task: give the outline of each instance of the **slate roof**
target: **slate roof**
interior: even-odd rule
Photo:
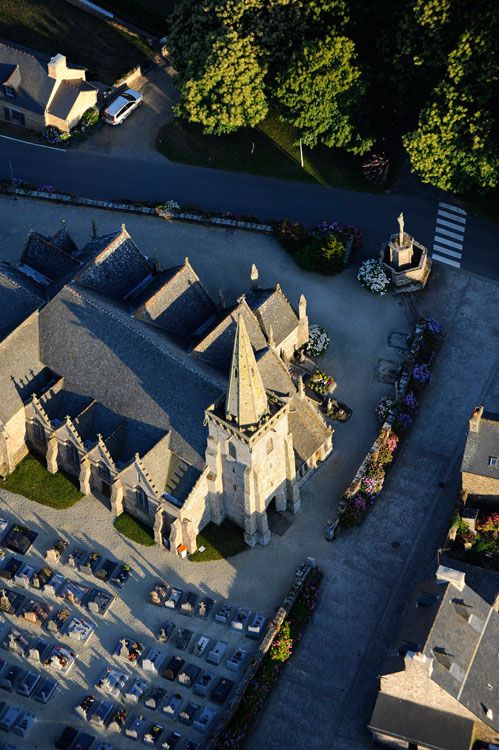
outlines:
[[[434,578],[418,582],[413,591],[396,637],[389,653],[390,661],[384,666],[383,673],[396,671],[394,659],[399,659],[400,669],[403,669],[403,659],[398,655],[400,651],[419,651],[435,661],[431,679],[495,731],[499,731],[499,691],[497,661],[497,645],[499,641],[499,614],[466,584],[461,591],[452,583]],[[493,719],[487,717],[484,707],[493,711]]]
[[[253,313],[243,301],[236,305],[221,312],[212,326],[194,344],[191,353],[200,357],[226,370],[230,368],[238,316],[242,314],[250,340],[255,351],[260,350],[267,347],[267,342],[258,322]]]
[[[76,272],[80,265],[78,260],[52,244],[49,238],[35,232],[30,232],[26,245],[21,257],[20,266],[28,266],[53,281],[63,280],[72,275]]]
[[[480,424],[478,432],[469,431],[468,434],[461,469],[461,471],[487,477],[494,478],[499,480],[499,460],[495,466],[488,466],[489,456],[493,456],[499,459],[499,414],[484,412],[480,420]]]
[[[279,357],[273,349],[267,348],[258,352],[256,358],[258,366],[265,388],[272,391],[281,397],[284,397],[296,393],[296,389],[291,379],[288,371]]]
[[[8,264],[0,261],[0,341],[8,335],[24,320],[43,303],[43,297],[39,296],[32,291],[35,281],[32,285],[29,279]]]
[[[39,338],[38,313],[34,312],[0,343],[0,395],[0,420],[5,423],[20,410],[24,408],[24,400],[39,389],[42,383],[45,382],[48,371],[44,364],[40,361],[39,350]]]
[[[171,432],[171,449],[190,464],[203,470],[206,441],[206,432],[203,426],[205,409],[221,394],[222,386],[207,374],[207,368],[200,369],[190,357],[163,344],[162,334],[123,314],[110,301],[107,305],[87,291],[66,287],[42,310],[40,344],[42,359],[56,371],[64,375],[66,386],[80,393],[90,393],[99,401],[120,415]]]
[[[189,263],[173,268],[158,275],[152,288],[148,287],[142,295],[134,315],[138,318],[182,336],[189,336],[216,314],[216,307]]]
[[[69,255],[73,255],[78,253],[78,249],[77,246],[64,226],[63,226],[51,237],[49,239],[50,244]]]
[[[83,443],[95,443],[100,434],[105,442],[124,421],[122,416],[107,408],[97,401],[93,400],[73,421],[76,429]]]
[[[408,701],[383,693],[379,693],[368,727],[390,736],[435,750],[469,750],[473,734],[474,724],[470,719]]]
[[[97,91],[96,87],[85,81],[77,80],[63,80],[61,81],[55,94],[51,101],[47,111],[52,115],[61,119],[66,120],[82,92]]]
[[[290,429],[293,435],[293,443],[295,455],[295,463],[297,469],[313,455],[327,439],[331,434],[326,425],[316,411],[311,405],[306,397],[302,398],[296,393],[290,401],[289,420]]]
[[[465,573],[466,584],[488,604],[496,607],[499,600],[499,572],[483,568],[478,567],[462,561],[441,555],[439,564],[452,569],[460,571]],[[435,559],[428,570],[427,577],[435,576],[438,566],[438,561]]]
[[[50,390],[43,393],[38,397],[41,405],[50,420],[54,422],[53,426],[55,427],[64,422],[66,415],[73,419],[91,404],[93,399],[89,397],[63,388],[54,393]]]
[[[174,497],[182,504],[186,501],[191,491],[201,475],[200,469],[189,464],[172,452],[168,466],[168,472],[165,480],[164,491]]]
[[[119,299],[125,299],[143,281],[155,271],[153,267],[135,244],[123,226],[121,232],[112,234],[89,243],[82,249],[82,259],[87,257],[91,253],[94,257],[75,275],[75,281],[80,285]]]
[[[246,294],[246,301],[248,305],[255,313],[268,338],[271,326],[274,340],[277,345],[281,343],[297,326],[299,322],[298,318],[290,303],[279,288],[278,289],[256,290],[250,293]]]
[[[129,420],[123,420],[121,417],[121,422],[111,435],[105,439],[106,446],[115,464],[119,461],[124,465],[134,458],[137,453],[141,458],[146,454],[165,436],[165,432],[156,428],[149,428],[144,424],[139,425],[133,421]]]

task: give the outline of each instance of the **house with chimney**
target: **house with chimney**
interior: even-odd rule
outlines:
[[[461,467],[462,483],[462,489],[488,503],[499,505],[499,414],[484,411],[484,406],[476,406],[469,422],[469,428]]]
[[[55,126],[66,133],[77,124],[85,111],[96,105],[98,90],[96,86],[86,81],[86,69],[69,65],[64,55],[58,54],[52,57],[0,39],[0,98],[1,116],[3,120],[41,132],[45,126]]]
[[[300,487],[331,452],[333,432],[316,403],[306,396],[302,381],[294,376],[289,359],[308,342],[308,321],[303,294],[295,310],[280,288],[259,289],[257,268],[252,267],[250,288],[231,304],[215,304],[187,258],[181,265],[164,268],[146,258],[122,225],[122,229],[94,239],[78,249],[64,227],[49,238],[31,231],[18,265],[0,264],[0,306],[8,307],[0,332],[0,471],[10,473],[29,449],[42,456],[50,473],[63,469],[77,478],[82,492],[100,496],[115,517],[126,510],[153,528],[157,542],[174,552],[182,545],[195,552],[198,532],[210,521],[219,524],[227,517],[242,528],[247,545],[267,544],[271,537],[267,518],[272,513],[300,510]]]
[[[464,571],[439,565],[435,575],[416,584],[393,642],[388,652],[380,673],[380,689],[368,727],[375,741],[388,747],[416,750],[470,750],[475,739],[480,739],[487,743],[499,743],[499,671],[498,667],[499,617],[498,609],[499,575],[484,571],[488,578],[484,585],[480,585],[480,569],[467,583],[467,571],[474,566],[466,566]]]

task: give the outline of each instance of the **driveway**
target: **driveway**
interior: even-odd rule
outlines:
[[[173,84],[173,69],[166,61],[161,59],[137,82],[128,87],[141,92],[144,97],[144,102],[142,107],[134,111],[121,126],[113,127],[101,122],[98,127],[97,132],[93,136],[78,147],[79,152],[87,150],[115,154],[125,153],[129,155],[133,153],[136,157],[156,151],[156,139],[160,126],[174,118],[172,108],[178,97],[176,90]]]

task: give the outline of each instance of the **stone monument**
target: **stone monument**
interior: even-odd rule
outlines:
[[[395,293],[417,291],[425,287],[431,268],[431,260],[428,256],[427,249],[404,231],[404,221],[403,212],[398,216],[399,232],[391,235],[390,239],[387,244],[382,244],[380,254],[380,262],[392,284]]]

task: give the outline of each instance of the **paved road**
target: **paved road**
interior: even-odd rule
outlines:
[[[174,199],[182,203],[192,203],[208,208],[253,214],[261,218],[288,218],[312,225],[326,219],[357,224],[364,235],[364,253],[366,257],[377,255],[380,243],[386,240],[388,232],[397,230],[396,216],[403,210],[407,230],[432,252],[436,237],[438,202],[407,194],[375,195],[238,173],[207,169],[170,162],[158,154],[133,155],[101,153],[90,150],[58,150],[3,138],[0,142],[0,177],[10,177],[10,161],[15,176],[37,186],[49,183],[60,189],[86,197],[109,199],[163,200]],[[496,224],[467,217],[464,245],[459,251],[459,265],[465,269],[499,280],[499,230]]]

